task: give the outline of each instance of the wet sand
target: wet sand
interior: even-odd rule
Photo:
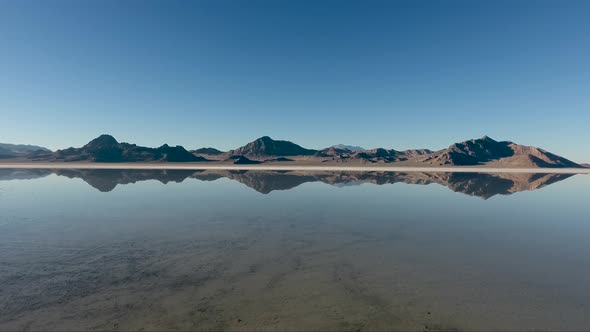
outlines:
[[[452,167],[395,166],[380,165],[362,166],[305,165],[287,164],[238,165],[223,163],[51,163],[31,162],[27,163],[17,162],[1,162],[0,169],[16,169],[20,168],[25,169],[149,169],[172,170],[261,170],[284,171],[337,171],[370,172],[381,171],[386,172],[450,172],[461,173],[465,172],[476,173],[529,173],[560,174],[590,174],[590,168],[505,168],[474,166]]]

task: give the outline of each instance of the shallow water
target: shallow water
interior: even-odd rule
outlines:
[[[62,330],[66,329],[133,330],[137,329],[230,330],[586,330],[590,329],[590,175],[402,173],[331,173],[200,171],[62,170],[0,170],[0,330]]]

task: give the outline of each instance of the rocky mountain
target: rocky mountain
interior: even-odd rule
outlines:
[[[181,146],[172,147],[165,144],[157,148],[153,148],[138,146],[134,144],[124,143],[120,143],[113,137],[109,135],[102,135],[80,148],[70,148],[63,150],[59,150],[44,159],[69,162],[77,161],[96,162],[152,162],[156,161],[169,162],[188,162],[207,161],[202,157],[196,156],[185,149]]]
[[[417,150],[411,150],[399,151],[392,149],[377,148],[368,150],[362,150],[352,151],[344,149],[339,149],[334,147],[330,147],[319,151],[313,156],[323,158],[331,158],[335,160],[344,161],[348,160],[350,161],[354,160],[372,163],[390,163],[404,161],[421,156],[425,156],[433,152],[427,149]]]
[[[210,147],[206,148],[202,148],[189,151],[192,152],[193,154],[202,155],[220,155],[224,153],[224,152],[214,148]]]
[[[231,155],[241,155],[250,158],[257,158],[271,156],[309,156],[314,154],[318,151],[310,149],[306,149],[292,142],[280,140],[274,140],[268,136],[264,136],[239,148],[227,153]]]
[[[445,149],[434,151],[426,149],[402,150],[379,148],[366,150],[353,146],[338,145],[319,150],[307,149],[288,141],[277,140],[264,136],[237,149],[225,152],[212,148],[201,148],[190,152],[179,146],[172,147],[165,144],[157,148],[149,148],[127,143],[121,143],[109,135],[102,135],[80,148],[70,148],[57,151],[53,153],[46,149],[33,146],[21,146],[11,145],[10,149],[4,145],[0,146],[0,159],[22,157],[37,161],[134,162],[185,162],[214,161],[224,163],[249,164],[258,163],[283,162],[304,163],[308,165],[315,163],[325,165],[336,163],[355,165],[364,164],[391,164],[393,166],[474,166],[532,168],[586,167],[544,150],[536,147],[520,145],[509,141],[497,141],[487,136],[454,144]],[[13,147],[19,147],[18,151]]]
[[[433,166],[468,166],[483,165],[495,167],[528,167],[532,168],[541,167],[557,168],[562,167],[582,167],[574,162],[536,147],[519,145],[509,141],[497,141],[485,135],[484,137],[454,144],[446,149],[435,151],[423,149],[401,151],[381,148],[355,152],[348,150],[331,147],[318,151],[314,156],[325,161],[331,160],[344,163],[356,161],[362,163],[400,163],[400,165]]]
[[[363,151],[367,150],[359,146],[348,145],[338,144],[330,147],[342,150],[347,150],[351,152]]]
[[[487,136],[481,138],[453,144],[449,148],[431,153],[421,161],[430,165],[443,166],[443,165],[454,166],[477,165],[492,165],[510,167],[579,167],[581,166],[571,161],[541,149],[534,147],[519,145],[509,141],[497,141]]]
[[[353,157],[351,158],[366,160],[374,162],[394,162],[398,160],[401,152],[391,149],[377,148],[369,150],[357,152],[351,156]]]
[[[329,157],[336,158],[334,157],[348,158],[352,155],[352,151],[347,149],[343,149],[335,147],[330,147],[317,151],[314,155],[314,157],[326,158]]]

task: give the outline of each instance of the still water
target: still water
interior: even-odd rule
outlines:
[[[335,173],[230,171],[31,170],[0,170],[0,330],[88,330],[355,330],[590,330],[590,175],[414,173]]]

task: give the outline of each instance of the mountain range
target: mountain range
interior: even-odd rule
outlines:
[[[120,143],[113,137],[109,135],[102,135],[80,148],[70,148],[61,150],[42,156],[37,156],[37,160],[45,160],[71,162],[76,161],[99,162],[151,162],[155,161],[172,162],[194,162],[205,161],[207,160],[188,151],[181,146],[172,147],[165,144],[157,148],[149,148],[127,143]]]
[[[101,135],[80,148],[72,147],[54,152],[38,146],[0,144],[0,158],[22,158],[34,161],[69,162],[210,162],[240,164],[283,163],[314,165],[341,165],[390,164],[402,166],[469,166],[484,165],[494,167],[517,167],[528,168],[545,167],[552,168],[571,167],[575,168],[583,166],[557,155],[536,147],[520,145],[509,141],[497,141],[487,136],[452,144],[448,148],[435,151],[427,149],[400,150],[380,148],[366,150],[357,146],[336,145],[320,150],[308,149],[289,141],[277,140],[264,136],[236,149],[225,152],[211,147],[188,151],[182,146],[169,146],[165,144],[157,148],[144,147],[128,143],[121,143],[109,135]]]

